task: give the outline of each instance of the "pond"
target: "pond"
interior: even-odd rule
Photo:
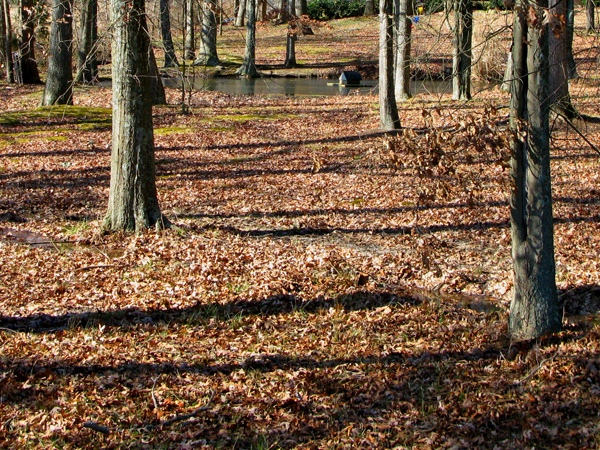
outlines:
[[[346,87],[336,84],[337,80],[314,78],[259,78],[255,79],[235,78],[211,78],[199,77],[194,80],[194,88],[198,90],[207,90],[239,95],[288,96],[324,96],[347,95],[378,95],[377,80],[366,80],[362,82],[360,87]],[[424,81],[416,80],[411,82],[411,95],[422,93],[432,93],[436,94],[451,93],[452,89],[452,84],[450,80],[444,81]],[[171,88],[181,88],[181,78],[163,78],[164,86]]]

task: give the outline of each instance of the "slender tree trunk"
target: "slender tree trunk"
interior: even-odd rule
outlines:
[[[570,72],[569,61],[568,28],[565,22],[558,20],[549,24],[549,34],[550,88],[550,104],[555,106],[565,114],[571,117],[575,111],[570,98],[568,81]],[[568,9],[566,0],[549,0],[550,16],[567,18]]]
[[[300,17],[304,15],[308,15],[308,7],[307,0],[296,0],[296,16]]]
[[[4,18],[5,17],[4,10],[4,2],[0,0],[0,53],[2,56],[2,62],[6,68],[8,66],[8,62],[9,58],[12,58],[11,52],[7,52],[6,37],[6,24]],[[8,78],[8,72],[7,74],[7,80]]]
[[[393,7],[392,0],[380,0],[380,10],[379,19],[380,23],[379,56],[379,91],[380,113],[380,127],[384,130],[390,130],[400,128],[400,123],[394,89],[394,27],[392,19]]]
[[[250,78],[256,77],[259,75],[255,65],[255,46],[256,42],[255,35],[255,14],[256,0],[247,0],[246,42],[244,59],[242,65],[237,72],[238,75]]]
[[[244,26],[244,18],[246,14],[247,4],[247,0],[239,0],[239,6],[237,12],[236,19],[234,24],[236,27],[240,27]]]
[[[150,89],[152,101],[152,105],[165,105],[167,104],[165,91],[161,76],[160,75],[152,46],[150,45],[148,50],[149,66]]]
[[[296,67],[297,64],[296,59],[295,49],[295,45],[297,38],[298,29],[298,25],[297,21],[294,16],[295,12],[295,0],[288,0],[288,22],[286,44],[286,56],[284,64],[285,67],[288,68]]]
[[[471,98],[471,71],[472,49],[472,0],[454,0],[454,17],[455,21],[453,41],[454,46],[453,55],[453,99],[458,100],[467,100]]]
[[[215,11],[217,8],[216,0],[204,0],[202,7],[201,36],[199,52],[199,55],[194,64],[198,65],[215,66],[219,64],[220,62],[217,52],[217,23]]]
[[[573,79],[578,77],[576,65],[574,58],[573,48],[574,28],[574,19],[575,15],[574,8],[574,0],[566,0],[567,4],[567,15],[566,20],[567,30],[566,32],[567,58],[569,79]]]
[[[73,38],[72,15],[72,7],[71,0],[54,0],[50,36],[50,51],[46,81],[42,102],[42,106],[50,106],[56,104],[73,104],[72,96],[73,92],[72,87],[73,83],[72,68],[72,42]]]
[[[76,81],[86,83],[92,83],[97,79],[98,73],[98,66],[96,54],[96,47],[98,38],[97,25],[97,0],[83,0],[80,23],[79,42],[79,46],[77,54],[77,70]]]
[[[586,0],[586,33],[592,33],[596,31],[595,20],[595,4],[594,0]]]
[[[150,89],[149,40],[144,7],[144,0],[111,0],[111,20],[114,25],[112,48],[113,104],[113,136],[112,143],[110,193],[106,222],[107,228],[114,230],[140,231],[151,226],[161,227],[164,223],[158,204],[155,176],[154,149],[152,119],[152,102]]]
[[[21,82],[24,84],[41,84],[41,82],[34,50],[35,46],[35,29],[34,4],[33,0],[21,0],[21,18],[22,28],[21,32],[20,55]]]
[[[374,0],[366,0],[364,12],[365,17],[366,16],[371,16],[375,15],[375,13]]]
[[[178,64],[171,33],[170,8],[169,0],[160,0],[160,20],[161,34],[164,51],[164,67],[176,67]]]
[[[396,0],[396,16],[397,20],[396,43],[395,91],[395,97],[397,102],[407,100],[410,96],[410,67],[411,45],[411,34],[412,28],[411,17],[413,14],[413,0]]]
[[[13,62],[13,46],[12,44],[13,40],[11,20],[10,13],[10,5],[8,0],[1,0],[3,5],[3,17],[2,19],[5,25],[5,45],[6,63],[6,67],[7,79],[8,83],[15,83],[15,78]]]
[[[194,15],[194,0],[185,0],[185,31],[184,54],[184,58],[188,60],[192,59],[191,60],[195,59],[195,38]]]
[[[511,219],[512,253],[514,272],[514,293],[510,308],[509,331],[513,341],[530,340],[561,329],[561,318],[556,291],[550,168],[549,129],[549,66],[548,27],[542,24],[543,13],[547,10],[548,0],[539,0],[529,3],[529,0],[518,0],[519,5],[515,10],[513,49],[514,70],[511,101],[512,156],[511,167],[512,190],[511,195]],[[532,14],[539,19],[534,25],[531,20]],[[530,24],[526,19],[525,14],[529,14]]]

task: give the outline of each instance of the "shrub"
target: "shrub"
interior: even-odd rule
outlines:
[[[359,16],[363,15],[365,4],[365,0],[311,0],[308,4],[308,14],[311,19],[322,20],[328,20],[342,18]]]

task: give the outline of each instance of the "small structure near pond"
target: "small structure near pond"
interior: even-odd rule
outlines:
[[[339,84],[343,86],[359,86],[362,80],[362,76],[359,72],[355,71],[342,71],[342,72],[339,78]]]

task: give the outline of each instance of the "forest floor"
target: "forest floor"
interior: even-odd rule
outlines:
[[[0,428],[1,448],[211,448],[591,449],[600,447],[600,128],[598,119],[576,120],[572,126],[553,116],[552,162],[557,280],[564,312],[564,331],[528,346],[511,346],[507,336],[507,314],[512,282],[510,251],[507,127],[508,95],[493,87],[468,102],[454,102],[446,95],[420,95],[400,108],[403,131],[394,137],[378,133],[377,97],[247,97],[194,91],[189,115],[180,114],[179,91],[168,90],[170,106],[157,107],[154,114],[158,193],[161,207],[175,227],[136,235],[103,232],[102,219],[108,202],[111,128],[111,90],[97,86],[76,88],[74,107],[37,108],[41,87],[0,86]],[[583,69],[570,88],[578,111],[597,117],[600,91],[590,47],[578,47]]]

